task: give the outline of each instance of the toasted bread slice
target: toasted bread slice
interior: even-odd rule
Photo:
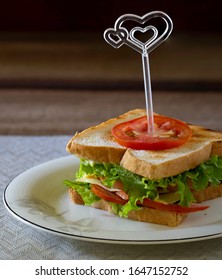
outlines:
[[[193,195],[196,201],[196,202],[200,203],[204,201],[214,199],[222,196],[222,184],[221,184],[217,186],[209,186],[206,188],[202,190],[192,190]]]
[[[186,218],[188,214],[184,213],[176,213],[165,211],[160,210],[142,206],[140,210],[131,210],[128,215],[128,219],[144,222],[170,226],[171,227],[175,227],[182,223],[182,221]],[[212,199],[222,196],[222,184],[216,186],[210,186],[203,190],[193,191],[193,194],[197,202],[201,202]],[[70,195],[71,201],[75,203],[75,204],[84,205],[84,202],[78,192],[72,189],[69,189],[69,193]],[[102,199],[97,203],[91,206],[103,210],[113,213],[112,208],[108,202]]]
[[[179,225],[186,218],[187,214],[182,213],[176,213],[163,211],[146,207],[141,207],[141,209],[137,210],[131,210],[128,214],[128,219],[129,219],[142,222],[153,223],[162,225],[166,225],[171,227],[175,227]],[[92,206],[92,207],[103,210],[113,213],[112,209],[111,204],[106,201],[102,199],[97,203]],[[80,196],[75,190],[71,189],[69,191],[71,199],[75,204],[84,205],[84,203]]]
[[[181,146],[176,148],[166,150],[158,151],[146,151],[127,149],[121,161],[120,165],[129,170],[133,172],[153,180],[176,175],[190,169],[194,168],[211,157],[211,155],[215,155],[222,156],[222,133],[203,128],[203,127],[192,125],[190,125],[193,134],[191,138],[188,142]]]
[[[116,142],[114,140],[111,134],[111,130],[113,126],[117,125],[119,123],[140,117],[145,115],[145,110],[141,109],[137,109],[128,112],[116,118],[111,119],[105,122],[104,122],[97,126],[91,127],[77,134],[71,139],[67,145],[67,151],[78,156],[78,157],[95,161],[100,162],[107,162],[112,163],[119,164],[127,148],[121,146]]]
[[[187,143],[177,148],[160,151],[149,151],[128,149],[119,145],[113,138],[111,131],[112,127],[118,124],[118,123],[128,121],[132,119],[146,115],[146,111],[143,109],[135,109],[124,114],[116,118],[111,119],[97,126],[92,127],[77,134],[71,139],[67,145],[67,151],[78,156],[78,157],[99,162],[106,162],[118,164],[131,171],[138,174],[153,180],[165,177],[173,176],[195,167],[201,163],[209,159],[211,155],[215,155],[222,156],[222,133],[206,129],[202,127],[194,125],[190,125],[193,132],[193,135]]]

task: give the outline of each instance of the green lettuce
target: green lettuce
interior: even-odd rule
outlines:
[[[87,205],[91,205],[95,202],[99,200],[100,200],[91,190],[90,184],[86,183],[78,182],[73,182],[66,180],[65,179],[65,184],[69,187],[75,189],[81,196],[86,206]]]
[[[158,180],[151,180],[131,172],[120,166],[115,164],[103,163],[99,163],[82,159],[81,161],[79,170],[76,175],[77,179],[85,176],[92,175],[99,178],[105,178],[102,183],[108,187],[112,187],[116,180],[120,180],[123,184],[125,192],[129,195],[129,201],[123,206],[118,205],[118,207],[112,204],[112,208],[121,216],[126,217],[129,211],[134,209],[138,209],[137,202],[141,201],[145,198],[149,198],[153,200],[158,199],[159,192],[167,192],[167,186],[176,186],[180,199],[178,203],[183,206],[189,206],[195,200],[188,184],[192,184],[192,188],[196,190],[201,190],[205,188],[210,184],[217,186],[222,180],[222,158],[214,155],[212,158],[193,169],[184,172],[178,175],[160,179]],[[73,182],[66,180],[65,183],[68,187],[75,189],[82,197],[86,205],[90,205],[100,199],[91,192],[90,184],[74,181]]]

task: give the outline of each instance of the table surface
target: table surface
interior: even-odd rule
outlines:
[[[101,259],[154,259],[222,259],[222,238],[178,244],[152,245],[123,245],[107,244],[76,240],[59,236],[31,227],[12,216],[5,208],[2,199],[0,201],[0,237],[1,241],[0,246],[0,259],[51,259],[77,259],[81,260],[88,259],[96,260]],[[41,163],[66,155],[65,146],[70,136],[0,136],[0,196],[3,197],[3,192],[8,183],[16,176],[26,170]]]
[[[66,90],[14,89],[0,89],[0,135],[61,135],[66,134],[70,135],[89,127],[100,123],[106,120],[120,115],[130,110],[137,108],[145,108],[145,99],[143,91],[90,91]],[[175,92],[161,91],[153,91],[154,111],[157,113],[180,119],[189,123],[198,124],[206,127],[210,129],[221,130],[222,112],[221,108],[222,100],[222,92],[215,92],[211,91],[207,92],[179,91]]]

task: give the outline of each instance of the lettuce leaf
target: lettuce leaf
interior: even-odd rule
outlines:
[[[129,211],[134,209],[138,209],[137,201],[143,201],[143,198],[158,199],[159,191],[166,192],[168,186],[176,186],[180,199],[179,204],[183,206],[189,206],[190,203],[195,202],[194,198],[189,186],[191,184],[193,189],[197,190],[201,190],[207,187],[209,184],[214,185],[218,185],[222,180],[222,157],[214,156],[204,163],[201,164],[194,169],[186,171],[178,175],[157,180],[149,180],[149,179],[133,173],[118,165],[106,163],[99,163],[82,159],[81,161],[79,170],[76,175],[76,178],[80,178],[88,175],[92,175],[101,178],[105,178],[102,183],[108,187],[112,187],[116,180],[121,180],[123,184],[125,192],[129,194],[129,201],[123,206],[118,206],[118,215],[126,217]],[[65,181],[66,185],[75,189],[82,197],[86,205],[90,205],[99,199],[98,197],[91,192],[90,184],[85,183]]]
[[[81,196],[85,204],[86,205],[90,206],[91,205],[95,202],[99,200],[100,200],[91,190],[90,184],[86,183],[78,182],[74,181],[74,182],[66,180],[63,182],[69,187],[77,191]]]

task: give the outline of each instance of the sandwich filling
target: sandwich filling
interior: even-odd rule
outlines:
[[[192,191],[200,191],[205,189],[209,186],[217,186],[221,184],[222,178],[222,157],[212,156],[209,160],[193,169],[184,172],[175,176],[163,178],[158,180],[151,180],[134,173],[118,165],[109,163],[100,163],[83,159],[81,161],[79,170],[74,181],[70,181],[66,180],[65,183],[68,187],[74,189],[81,197],[85,205],[91,206],[96,205],[102,198],[111,204],[113,213],[126,218],[131,210],[138,210],[142,207],[149,207],[160,210],[181,213],[186,213],[204,210],[208,208],[208,206],[197,204]]]

